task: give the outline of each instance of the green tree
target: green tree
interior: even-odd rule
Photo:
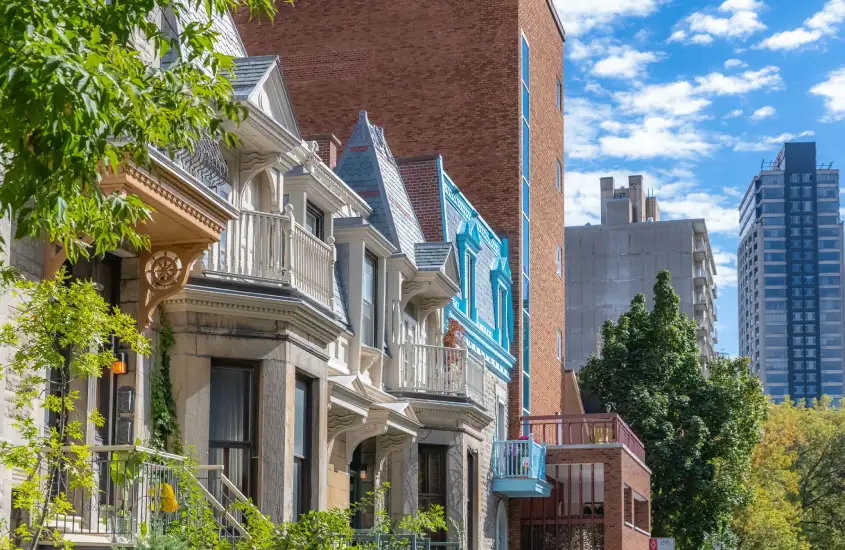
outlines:
[[[128,160],[144,165],[148,163],[148,145],[167,150],[192,149],[205,135],[232,145],[236,137],[221,124],[225,120],[241,121],[246,111],[234,101],[229,80],[230,57],[214,52],[215,33],[210,23],[189,22],[173,33],[158,24],[161,12],[170,11],[178,18],[199,9],[208,19],[238,8],[248,9],[251,14],[275,14],[274,0],[6,0],[0,8],[0,172],[0,209],[16,226],[15,238],[30,236],[64,244],[70,259],[116,248],[123,240],[137,247],[147,246],[147,239],[135,230],[136,223],[149,218],[150,212],[135,196],[103,195],[98,185],[102,170],[113,170]],[[152,67],[150,62],[169,52],[174,60],[164,69]],[[82,238],[92,239],[90,247]]]
[[[137,332],[135,320],[105,302],[92,282],[72,280],[63,271],[55,278],[40,282],[18,281],[13,289],[19,300],[12,319],[0,329],[0,344],[13,350],[5,366],[9,384],[15,388],[11,398],[12,425],[18,437],[0,443],[0,462],[4,467],[16,469],[24,474],[24,480],[14,488],[13,507],[26,513],[28,521],[21,524],[14,533],[6,533],[0,547],[9,547],[15,537],[27,548],[36,548],[41,541],[60,543],[60,536],[49,527],[59,515],[73,515],[75,511],[63,490],[53,491],[52,487],[96,491],[89,448],[83,444],[85,425],[90,421],[100,427],[104,418],[95,410],[90,419],[84,415],[85,408],[78,409],[79,388],[88,377],[99,377],[104,368],[109,368],[116,359],[110,346],[105,345],[112,334],[140,354],[149,352],[147,340]],[[46,412],[55,419],[46,433],[37,419],[44,418]]]
[[[734,511],[749,498],[747,481],[752,451],[759,438],[761,423],[765,416],[766,404],[759,381],[748,375],[746,362],[740,359],[716,358],[709,360],[704,372],[696,343],[695,324],[679,311],[679,299],[672,288],[669,271],[661,271],[654,287],[654,307],[647,311],[645,296],[636,295],[629,310],[616,323],[606,322],[602,329],[603,342],[600,357],[592,356],[581,373],[582,387],[598,396],[606,407],[620,414],[644,443],[648,468],[652,469],[652,531],[657,536],[673,536],[681,550],[700,550],[727,536]]]
[[[803,410],[788,404],[772,407],[763,428],[763,437],[754,449],[750,479],[753,498],[739,510],[733,523],[733,530],[737,537],[738,548],[742,550],[809,550],[810,546],[803,536],[800,528],[801,504],[797,497],[801,478],[795,468],[798,457],[798,450],[804,443]]]
[[[795,403],[788,401],[772,406],[769,418],[765,425],[764,436],[755,450],[752,477],[753,487],[757,498],[736,514],[735,527],[742,550],[795,549],[802,550],[809,547],[830,550],[845,550],[845,463],[842,458],[845,454],[845,411],[832,407],[830,399],[824,398],[809,406],[803,402]],[[772,540],[782,540],[779,546]]]

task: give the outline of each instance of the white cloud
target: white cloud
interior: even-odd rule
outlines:
[[[814,132],[807,130],[797,134],[791,133],[784,133],[777,136],[763,136],[754,141],[749,141],[737,140],[733,147],[733,151],[738,152],[760,152],[771,151],[780,147],[783,143],[806,137],[814,136]]]
[[[804,23],[807,27],[820,30],[826,33],[831,31],[833,27],[845,21],[845,0],[830,0],[824,6],[822,10],[806,20]]]
[[[687,81],[678,81],[673,83],[649,85],[632,91],[620,92],[614,96],[623,111],[646,114],[653,113],[666,113],[676,116],[685,116],[695,114],[711,104],[706,98],[695,97],[695,87]]]
[[[778,66],[768,66],[756,71],[746,71],[738,75],[729,76],[716,72],[711,73],[705,76],[695,78],[698,85],[697,91],[703,93],[711,93],[718,96],[743,94],[760,89],[780,89],[783,83]]]
[[[633,159],[650,159],[658,157],[695,158],[711,154],[718,146],[692,126],[675,119],[654,116],[645,118],[641,124],[629,125],[627,135],[602,136],[599,140],[602,154],[606,156]]]
[[[609,25],[618,19],[629,17],[644,17],[653,14],[664,0],[554,0],[557,10],[568,36],[575,37],[596,27]]]
[[[724,66],[726,69],[737,68],[743,68],[748,65],[739,59],[729,59],[724,62]]]
[[[701,186],[695,179],[694,175],[685,170],[675,170],[671,172],[635,169],[628,170],[624,169],[605,171],[568,171],[565,192],[565,205],[566,225],[571,226],[600,223],[600,190],[599,181],[601,177],[614,177],[617,186],[626,186],[629,174],[642,174],[645,189],[653,190],[658,200],[662,220],[697,218],[705,217],[708,229],[711,234],[720,233],[734,235],[738,229],[738,213],[735,206],[735,200],[726,194],[700,192],[694,191]]]
[[[599,155],[600,149],[596,141],[601,123],[612,120],[612,111],[610,106],[595,103],[583,97],[568,98],[565,104],[565,131],[564,142],[566,155],[571,158],[593,158]]]
[[[714,41],[713,37],[708,34],[694,34],[689,40],[690,43],[700,45],[709,45]]]
[[[740,109],[734,109],[727,114],[723,116],[723,120],[727,120],[735,118],[742,116],[744,110]]]
[[[592,67],[592,73],[598,76],[609,78],[632,79],[640,76],[644,76],[648,64],[658,61],[660,58],[659,54],[652,52],[641,52],[628,47],[623,47],[618,51],[599,61]]]
[[[802,27],[794,30],[779,32],[767,38],[761,42],[758,48],[773,50],[791,50],[807,44],[815,42],[822,37],[822,32],[818,30],[806,30]]]
[[[764,106],[754,111],[750,118],[754,121],[759,121],[774,116],[776,113],[776,109],[771,106]]]
[[[667,42],[681,42],[685,40],[687,36],[687,32],[681,29],[677,29],[670,36]]]
[[[767,28],[760,20],[758,12],[764,7],[763,2],[756,0],[726,0],[715,10],[697,11],[692,13],[676,25],[676,29],[669,38],[670,42],[684,42],[688,44],[710,44],[715,38],[738,39],[744,39]]]
[[[721,288],[737,287],[737,277],[736,254],[731,252],[726,251],[711,245],[714,263],[716,264],[716,271],[715,282]]]
[[[737,198],[742,198],[743,192],[739,188],[733,187],[723,187],[722,192],[726,195],[730,197]]]
[[[837,70],[828,74],[828,79],[814,86],[810,91],[811,94],[823,97],[825,102],[826,114],[822,120],[828,122],[838,121],[845,119],[845,65]]]
[[[833,35],[837,34],[837,28],[845,19],[845,0],[829,0],[821,10],[804,21],[802,27],[776,33],[762,41],[756,48],[774,50],[792,50],[818,41],[826,35]]]

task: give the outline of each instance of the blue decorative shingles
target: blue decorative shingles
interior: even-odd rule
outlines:
[[[416,265],[415,244],[425,242],[422,231],[408,196],[398,167],[384,137],[383,129],[370,124],[365,111],[361,111],[356,125],[336,169],[337,174],[355,191],[368,202],[373,211],[368,220],[377,229]]]

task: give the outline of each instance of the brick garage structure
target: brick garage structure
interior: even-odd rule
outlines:
[[[563,248],[563,183],[557,185],[557,166],[563,159],[562,63],[564,35],[550,0],[524,0],[425,2],[414,0],[299,0],[292,6],[281,1],[275,22],[249,20],[244,12],[235,16],[249,55],[278,54],[303,135],[334,133],[342,142],[349,138],[358,111],[365,108],[374,122],[383,126],[395,157],[441,154],[454,181],[498,234],[509,239],[516,326],[511,352],[520,359],[509,388],[509,413],[512,419],[523,415],[523,395],[529,397],[531,414],[552,414],[562,410],[561,361],[557,355],[558,330],[563,334],[565,309],[564,281],[557,274],[557,247]],[[524,37],[530,47],[529,80],[530,199],[524,202],[530,211],[531,245],[524,247],[522,216],[521,43]],[[531,325],[528,354],[523,348],[522,281],[519,267],[524,257],[531,258]],[[405,163],[403,174],[409,177],[428,161]],[[530,357],[530,374],[524,378],[521,374],[523,358]],[[510,422],[510,436],[515,438],[520,430],[518,422]],[[523,381],[530,381],[530,391],[523,392]],[[425,230],[425,212],[420,217]]]
[[[512,522],[509,537],[509,550],[541,550],[549,547],[540,541],[555,539],[555,548],[568,549],[594,548],[605,550],[648,550],[650,523],[650,470],[622,443],[607,444],[551,447],[547,451],[547,478],[553,486],[551,497],[513,500],[512,505],[519,522]]]

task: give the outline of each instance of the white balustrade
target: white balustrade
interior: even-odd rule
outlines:
[[[426,393],[468,396],[479,404],[483,404],[484,377],[484,364],[473,357],[468,359],[467,349],[409,343],[402,345],[401,380],[398,390]]]
[[[261,283],[275,283],[281,285],[289,285],[300,290],[327,308],[332,308],[334,252],[333,238],[329,237],[329,244],[322,241],[299,225],[290,211],[284,214],[250,211],[241,211],[239,219],[230,221],[219,243],[212,244],[205,259],[206,272],[238,277]]]

